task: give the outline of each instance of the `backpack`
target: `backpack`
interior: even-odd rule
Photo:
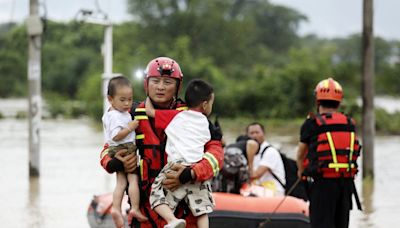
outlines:
[[[224,163],[219,175],[215,177],[212,183],[212,190],[216,192],[223,192],[239,194],[241,186],[249,180],[249,175],[247,159],[244,155],[242,150],[236,147],[228,147],[230,146],[224,148]]]
[[[278,181],[285,190],[285,195],[287,195],[289,190],[291,189],[293,185],[297,182],[298,178],[297,171],[298,173],[298,168],[295,160],[289,158],[283,153],[277,149],[275,148],[279,153],[281,157],[284,166],[285,174],[286,185],[271,171],[272,176]],[[305,181],[300,181],[294,189],[288,194],[291,196],[296,197],[302,199],[306,201],[308,200],[307,189],[307,182]],[[272,145],[268,145],[261,153],[261,159],[268,148],[272,147]]]

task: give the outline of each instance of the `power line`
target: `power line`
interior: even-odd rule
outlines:
[[[100,5],[98,0],[95,0],[95,6],[97,10],[97,13],[98,11],[99,15],[103,15],[105,18],[103,19],[108,19],[108,15],[100,8]]]

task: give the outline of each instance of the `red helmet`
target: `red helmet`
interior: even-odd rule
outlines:
[[[317,101],[324,100],[331,100],[341,102],[343,98],[343,91],[341,86],[338,82],[331,78],[330,78],[322,80],[318,83],[315,89],[315,96]]]
[[[180,89],[182,84],[183,78],[183,74],[179,65],[176,61],[168,57],[157,57],[149,62],[147,66],[145,71],[144,88],[147,94],[148,84],[148,79],[151,77],[167,77],[174,78],[178,80],[178,84],[177,94]]]

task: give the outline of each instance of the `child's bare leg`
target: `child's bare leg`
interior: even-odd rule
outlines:
[[[113,193],[113,204],[111,212],[112,217],[115,224],[117,228],[123,228],[124,226],[124,220],[122,215],[121,206],[122,201],[127,184],[127,181],[126,176],[124,172],[117,172],[117,181],[115,189]]]
[[[127,178],[129,183],[128,192],[131,203],[131,209],[129,213],[129,214],[135,218],[140,222],[142,222],[148,220],[148,218],[141,213],[139,208],[140,198],[140,194],[138,184],[138,176],[135,174],[127,174]]]
[[[209,223],[208,216],[207,214],[204,214],[197,217],[197,227],[200,228],[207,228],[209,227]]]
[[[154,212],[155,210],[157,214],[158,214],[165,220],[166,220],[168,224],[170,224],[179,220],[179,219],[176,218],[173,212],[169,206],[165,204],[160,204],[154,208]]]
[[[186,222],[184,219],[180,219],[176,218],[173,212],[169,206],[165,204],[161,204],[157,206],[154,209],[163,219],[167,221],[168,224],[163,228],[167,227],[170,228],[170,227],[177,228],[185,227],[186,226]]]

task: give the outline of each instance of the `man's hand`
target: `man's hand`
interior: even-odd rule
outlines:
[[[187,166],[185,166],[181,164],[174,164],[171,168],[170,172],[166,173],[166,177],[164,181],[163,182],[163,186],[167,189],[171,191],[175,191],[181,184],[179,177],[186,167]]]
[[[124,166],[124,169],[125,173],[132,173],[136,170],[137,166],[137,157],[135,153],[127,154],[127,150],[125,149],[123,149],[116,152],[115,157],[116,158],[122,162]]]
[[[303,171],[305,170],[301,170],[299,169],[297,173],[298,178],[302,178],[303,176]]]
[[[300,142],[299,141],[297,152],[297,157],[296,161],[298,169],[298,173],[297,174],[299,178],[302,178],[303,173],[305,168],[303,163],[305,158],[306,158],[308,151],[308,145],[304,143]]]

